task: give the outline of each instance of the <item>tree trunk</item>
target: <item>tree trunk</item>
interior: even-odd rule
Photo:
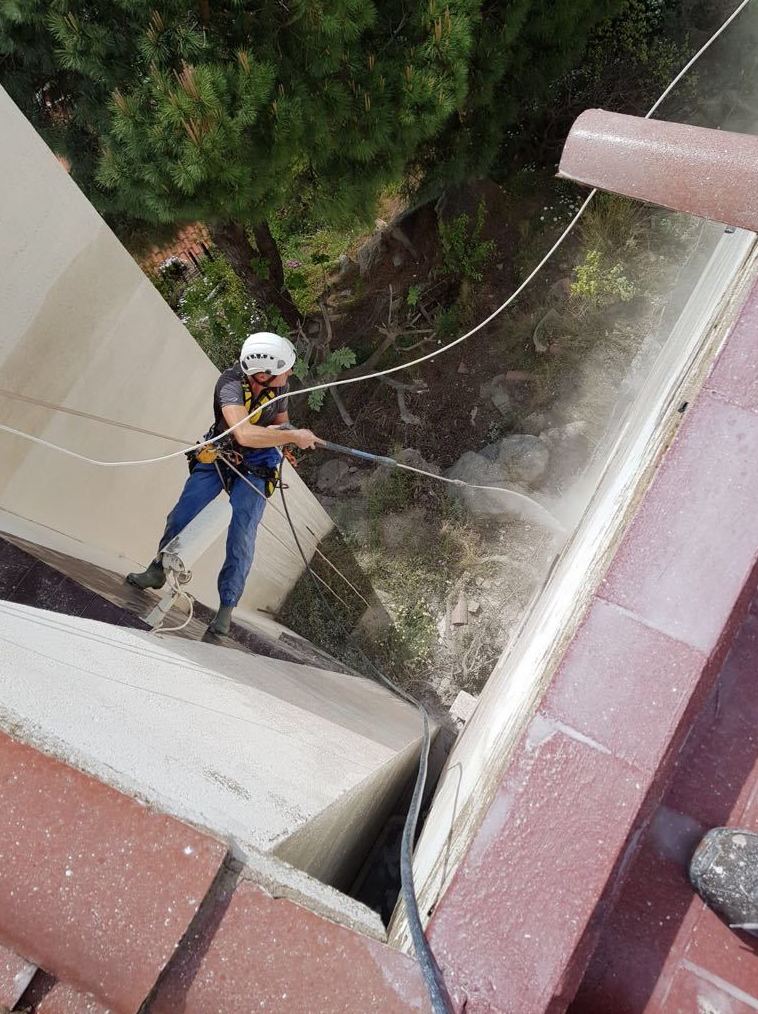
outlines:
[[[243,225],[233,222],[226,222],[209,226],[213,242],[230,263],[250,294],[261,307],[276,307],[290,328],[297,329],[303,319],[285,285],[282,261],[275,241],[266,222],[256,225],[253,230],[258,250],[251,244]],[[264,259],[268,268],[268,277],[262,278],[253,267],[253,261],[260,258]]]

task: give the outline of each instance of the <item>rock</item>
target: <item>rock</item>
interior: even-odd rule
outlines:
[[[502,481],[502,476],[496,464],[481,454],[471,451],[466,451],[445,474],[449,477],[477,485],[496,485]],[[503,514],[505,497],[500,494],[487,491],[451,486],[449,491],[453,496],[458,497],[472,514],[479,515]]]
[[[357,252],[357,263],[360,274],[363,278],[368,274],[381,255],[383,250],[384,242],[384,235],[383,231],[378,231],[371,235],[362,245]]]
[[[478,453],[492,463],[497,463],[500,451],[500,441],[495,442],[485,446],[478,451]]]
[[[560,426],[553,427],[541,433],[540,438],[545,445],[553,452],[563,452],[580,448],[586,441],[587,422],[581,421],[573,421]]]
[[[319,467],[316,477],[316,484],[319,490],[331,495],[336,496],[346,492],[360,488],[362,483],[360,473],[356,473],[344,459],[335,458],[327,461]]]
[[[526,434],[518,434],[505,437],[500,441],[497,460],[503,469],[507,478],[517,482],[532,485],[536,484],[545,476],[550,458],[550,452],[547,445],[538,437]]]
[[[393,255],[392,260],[393,266],[397,269],[401,268],[405,262],[405,257],[399,252],[397,252]]]
[[[501,374],[494,377],[480,387],[480,396],[483,398],[488,398],[503,416],[507,416],[511,414],[512,408],[512,399],[509,393],[505,374]]]
[[[403,448],[396,454],[396,459],[403,464],[439,475],[441,470],[436,464],[426,461],[418,450],[414,448]]]
[[[538,503],[519,491],[509,489],[504,480],[504,470],[500,460],[492,461],[479,452],[466,451],[445,474],[450,478],[459,479],[474,486],[490,486],[494,489],[471,488],[464,486],[450,486],[448,492],[459,499],[473,515],[518,517],[527,520],[534,520],[536,515],[542,516],[542,509]]]
[[[468,608],[465,595],[461,594],[452,610],[451,617],[451,626],[463,626],[468,624]]]
[[[342,278],[355,270],[358,266],[352,258],[346,254],[341,254],[338,260],[339,270],[339,277]]]
[[[477,600],[469,600],[468,605],[468,612],[473,615],[479,613],[481,607],[481,603]]]
[[[460,691],[454,701],[450,708],[450,714],[453,719],[459,726],[463,726],[470,718],[473,714],[479,698],[465,691]]]
[[[465,360],[462,360],[459,365],[457,369],[457,374],[466,374],[470,372]]]
[[[521,420],[520,429],[527,434],[538,436],[550,427],[550,421],[545,413],[537,412],[533,412]]]

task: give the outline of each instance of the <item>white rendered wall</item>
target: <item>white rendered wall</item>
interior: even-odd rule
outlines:
[[[416,765],[422,729],[417,711],[374,682],[204,644],[122,628],[0,601],[0,729],[160,809],[207,829],[229,842],[242,860],[257,850],[280,857],[324,882],[346,887]]]
[[[134,426],[192,443],[206,431],[212,419],[212,392],[218,372],[6,94],[0,91],[0,421],[97,459],[136,459],[178,450],[183,444],[128,429]],[[65,457],[0,431],[0,509],[31,524],[37,540],[124,573],[148,562],[187,474],[185,458],[134,468],[100,468]],[[243,611],[278,607],[303,569],[285,520],[269,506],[259,536],[256,560],[241,606]],[[329,518],[301,481],[290,472],[289,505],[309,553],[332,526]],[[223,534],[193,571],[192,593],[212,607],[217,602],[216,577],[224,556]],[[34,399],[100,417],[116,426],[59,413],[18,398]],[[297,418],[297,401],[290,408]]]

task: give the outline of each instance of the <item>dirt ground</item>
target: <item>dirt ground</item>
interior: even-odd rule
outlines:
[[[676,282],[676,258],[665,261],[649,251],[634,253],[657,280],[627,303],[619,304],[596,316],[592,341],[575,326],[568,290],[582,238],[574,235],[519,302],[466,342],[397,378],[425,388],[424,392],[403,391],[405,412],[416,417],[412,423],[402,421],[397,389],[372,379],[341,388],[342,400],[354,423],[348,427],[330,398],[318,414],[293,401],[292,416],[327,439],[384,455],[409,447],[434,468],[444,472],[466,452],[480,450],[512,434],[534,434],[550,446],[549,468],[535,485],[521,488],[571,525],[585,505],[577,502],[576,488],[614,416],[619,392],[643,350],[650,354],[666,329],[661,327],[670,287]],[[477,694],[543,583],[561,545],[561,538],[533,519],[510,515],[484,516],[451,498],[449,488],[427,479],[396,488],[374,468],[352,463],[341,488],[324,489],[320,469],[330,458],[319,452],[303,456],[301,473],[336,521],[394,623],[393,639],[404,647],[405,681],[416,694],[447,709],[461,689]],[[326,297],[335,347],[345,343],[356,349],[362,363],[384,335],[392,286],[394,317],[416,328],[437,320],[460,296],[458,283],[443,273],[437,210],[428,205],[399,219],[415,255],[390,235],[364,278],[355,267],[332,281]],[[485,274],[451,333],[400,339],[398,344],[424,342],[408,353],[391,349],[378,365],[388,366],[433,350],[491,313],[517,285],[523,270],[524,214],[534,217],[545,195],[512,205],[496,185],[487,183],[441,214],[473,210],[484,197],[488,210],[483,238],[496,244]],[[491,378],[506,376],[510,408],[501,412],[482,388]],[[537,238],[535,264],[565,222],[556,219],[552,230]],[[419,287],[426,312],[423,322],[406,298],[410,287]],[[558,322],[551,332],[550,313]]]

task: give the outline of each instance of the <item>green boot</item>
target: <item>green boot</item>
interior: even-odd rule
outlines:
[[[159,589],[163,587],[166,581],[166,575],[160,558],[155,558],[144,572],[136,572],[128,574],[126,578],[126,582],[142,590],[151,589]]]
[[[230,632],[232,614],[233,610],[233,606],[225,606],[221,605],[217,613],[208,628],[208,632],[217,636],[228,636]]]

